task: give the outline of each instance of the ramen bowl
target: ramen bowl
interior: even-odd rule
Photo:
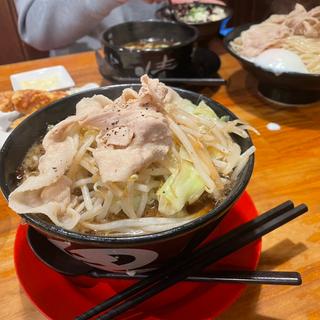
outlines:
[[[194,45],[198,35],[196,28],[181,23],[165,21],[149,20],[145,21],[128,22],[116,25],[107,30],[103,34],[103,43],[106,61],[119,76],[126,77],[138,77],[144,74],[152,76],[173,77],[183,73],[183,70],[191,64]]]
[[[158,10],[157,14],[160,18],[170,20],[177,21],[195,27],[197,30],[199,35],[198,38],[199,45],[206,48],[209,44],[210,40],[218,37],[221,23],[224,19],[230,18],[232,14],[232,11],[230,7],[209,3],[194,4],[190,3],[182,3],[180,4],[174,4],[170,6],[166,6],[163,8]],[[208,20],[206,21],[187,21],[182,17],[189,9],[190,11],[191,6],[204,6],[207,10],[211,10],[216,7],[224,11],[224,16],[213,21]]]
[[[320,100],[320,74],[310,74],[294,72],[290,72],[276,73],[263,68],[248,60],[242,57],[231,48],[230,43],[242,33],[240,32],[247,30],[251,26],[249,24],[235,28],[224,40],[224,44],[229,53],[237,59],[245,70],[256,78],[258,91],[263,97],[272,102],[282,105],[303,105],[315,102]]]
[[[32,227],[47,237],[50,242],[73,257],[99,269],[115,272],[121,272],[134,271],[142,273],[161,267],[171,259],[188,253],[198,245],[217,225],[243,192],[252,174],[254,159],[253,154],[235,182],[232,189],[225,199],[206,214],[183,225],[164,231],[156,233],[132,236],[102,236],[90,234],[83,234],[61,228],[46,220],[42,215],[24,214],[22,219]],[[72,95],[52,104],[45,108],[34,113],[19,125],[9,136],[0,153],[0,183],[3,194],[7,198],[17,185],[17,171],[28,150],[34,143],[39,141],[46,133],[48,125],[53,125],[75,113],[75,104],[85,97],[90,97],[95,94],[102,94],[112,99],[119,97],[124,89],[130,87],[136,90],[140,88],[140,85],[115,85],[107,87],[88,91]],[[223,106],[202,95],[181,89],[174,89],[183,97],[190,100],[194,103],[198,103],[202,100],[216,112],[218,116],[229,116],[232,121],[236,116]],[[250,137],[245,139],[234,136],[234,140],[241,146],[242,152],[253,145]]]

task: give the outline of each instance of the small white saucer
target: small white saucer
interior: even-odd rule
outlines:
[[[73,80],[67,70],[62,66],[55,66],[14,74],[10,76],[11,83],[14,90],[20,90],[31,89],[52,91],[57,90],[65,89],[73,87],[75,84]]]

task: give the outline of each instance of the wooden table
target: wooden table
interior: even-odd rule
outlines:
[[[286,108],[270,105],[255,95],[254,82],[231,56],[223,52],[221,75],[230,82],[216,91],[203,87],[202,92],[228,107],[241,118],[247,121],[260,131],[261,136],[252,136],[257,149],[255,170],[248,189],[259,211],[262,212],[283,201],[291,199],[297,204],[304,202],[309,206],[309,213],[267,236],[263,240],[263,251],[260,262],[259,268],[267,270],[295,270],[302,273],[304,284],[300,287],[270,286],[250,286],[236,303],[218,319],[223,320],[281,320],[320,319],[320,207],[319,202],[320,178],[320,103],[308,107],[294,108]],[[8,208],[5,200],[0,196],[1,217],[0,235],[0,319],[14,319],[35,320],[43,318],[30,302],[20,287],[14,271],[13,248],[16,228],[20,221],[19,217]],[[98,73],[93,52],[0,66],[0,91],[10,89],[9,74],[54,65],[65,65],[78,86],[90,82],[105,83]],[[273,121],[281,126],[280,131],[269,131],[265,125]]]

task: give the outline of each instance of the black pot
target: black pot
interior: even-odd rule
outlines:
[[[181,74],[185,67],[191,63],[194,44],[198,36],[197,30],[193,27],[183,24],[174,22],[151,20],[146,21],[127,22],[112,27],[104,32],[103,37],[104,52],[108,63],[121,77],[138,77],[145,73],[151,76],[173,77]],[[123,47],[126,43],[137,41],[144,39],[165,39],[171,42],[180,44],[171,46],[166,48],[149,50],[127,49]]]
[[[274,102],[282,104],[295,105],[312,103],[320,100],[320,74],[306,74],[294,72],[287,72],[279,74],[275,74],[274,72],[267,70],[243,58],[233,51],[230,45],[231,41],[240,36],[241,32],[247,30],[251,25],[249,24],[235,28],[224,40],[224,44],[229,53],[239,60],[244,69],[253,75],[258,80],[258,91],[265,97],[273,101]]]
[[[66,230],[49,222],[40,215],[26,214],[23,217],[26,222],[43,234],[60,249],[85,262],[97,268],[114,272],[119,272],[133,269],[141,272],[159,267],[180,253],[187,252],[193,248],[209,234],[233,205],[244,190],[248,183],[252,173],[254,161],[253,154],[240,174],[232,190],[225,200],[215,207],[207,214],[181,226],[165,231],[147,235],[115,237],[88,235]],[[0,183],[2,192],[6,198],[17,187],[16,173],[28,149],[46,133],[48,125],[57,123],[75,113],[75,104],[84,97],[89,97],[95,94],[103,94],[112,99],[119,97],[124,89],[130,87],[137,90],[141,85],[115,85],[72,95],[54,103],[49,106],[34,113],[19,125],[9,136],[0,152]],[[198,103],[202,100],[206,103],[220,116],[228,115],[232,119],[236,119],[235,115],[218,103],[204,96],[186,90],[174,89],[183,97],[190,100],[194,103]],[[244,139],[234,135],[234,140],[241,146],[242,152],[252,146],[251,138]],[[121,257],[114,263],[110,262],[115,256]]]

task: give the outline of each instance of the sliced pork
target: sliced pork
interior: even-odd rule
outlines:
[[[101,95],[97,95],[90,98],[84,98],[76,106],[76,115],[67,118],[59,123],[47,133],[43,140],[43,146],[45,153],[39,160],[39,174],[35,176],[30,176],[15,190],[9,196],[9,206],[18,213],[42,213],[47,215],[55,224],[67,226],[71,229],[78,222],[79,218],[73,209],[68,208],[71,202],[70,189],[71,181],[68,177],[68,170],[72,165],[71,171],[80,170],[81,166],[90,166],[97,167],[103,183],[108,182],[125,182],[132,175],[144,167],[152,163],[163,159],[169,150],[172,141],[168,124],[163,113],[159,112],[159,107],[161,100],[166,98],[167,90],[163,90],[163,85],[146,79],[140,94],[130,89],[124,90],[122,96],[113,101]],[[88,163],[87,159],[82,159],[87,149],[78,148],[80,139],[86,139],[81,136],[81,129],[92,129],[97,132],[94,149],[92,153],[95,163]],[[61,221],[61,212],[67,212],[63,219],[68,221]],[[88,147],[93,141],[89,139]],[[90,209],[93,204],[87,203]]]

